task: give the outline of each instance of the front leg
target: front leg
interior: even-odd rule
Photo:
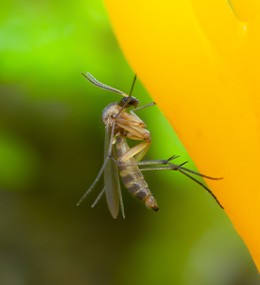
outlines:
[[[121,130],[121,135],[124,137],[134,140],[142,140],[144,141],[130,149],[120,158],[120,162],[125,162],[131,158],[134,157],[136,161],[140,161],[144,156],[148,150],[150,146],[151,141],[151,137],[150,133],[146,128],[145,130],[144,125],[131,124],[124,119],[120,118],[116,120],[116,126],[120,128]]]
[[[143,142],[129,149],[125,154],[121,156],[118,160],[119,163],[126,162],[129,160],[129,159],[134,157],[137,162],[142,159],[143,155],[144,156],[148,149],[150,145],[150,142]]]

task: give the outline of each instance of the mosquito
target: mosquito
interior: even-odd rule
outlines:
[[[125,218],[125,214],[120,185],[119,175],[124,185],[133,196],[145,204],[146,207],[155,211],[159,209],[157,203],[148,186],[142,173],[143,171],[162,170],[173,170],[178,171],[204,188],[215,200],[222,208],[221,204],[211,190],[204,184],[191,175],[202,177],[208,179],[217,180],[222,178],[216,178],[205,175],[184,167],[187,161],[180,164],[175,164],[171,162],[180,156],[175,155],[166,160],[158,160],[142,161],[142,159],[149,149],[151,141],[151,135],[144,122],[137,116],[135,112],[144,108],[155,105],[155,102],[139,107],[139,101],[135,97],[131,96],[136,77],[134,79],[129,95],[120,90],[100,82],[87,72],[82,74],[89,82],[100,88],[119,94],[123,97],[120,101],[109,104],[103,111],[102,116],[103,123],[105,124],[105,138],[104,161],[102,166],[98,174],[93,182],[76,205],[79,205],[93,189],[104,172],[104,187],[92,205],[93,208],[105,192],[108,207],[113,218],[117,218],[121,207],[122,218]],[[129,146],[127,139],[141,142],[132,147]]]

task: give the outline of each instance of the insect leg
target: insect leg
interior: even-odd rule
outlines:
[[[103,188],[101,192],[99,194],[95,200],[92,204],[91,207],[94,208],[97,203],[100,199],[104,193],[105,192],[105,188]]]
[[[205,178],[213,180],[219,180],[223,178],[216,178],[205,175],[187,168],[183,167],[183,165],[187,163],[187,161],[179,165],[170,163],[169,160],[155,160],[151,161],[145,161],[137,163],[137,165],[141,165],[145,166],[154,165],[154,167],[152,167],[140,169],[141,171],[162,170],[174,170],[178,171],[205,189],[214,199],[223,210],[223,206],[220,203],[217,198],[209,188],[203,183],[189,174],[190,173]]]
[[[104,160],[104,162],[98,174],[93,182],[86,192],[83,195],[77,204],[78,207],[81,203],[93,189],[96,184],[99,180],[105,169],[107,165],[107,164],[111,158],[112,149],[113,141],[114,131],[115,127],[115,123],[113,122],[111,129],[111,135],[110,142],[109,146],[108,151]]]
[[[173,156],[169,159],[165,160],[153,160],[145,161],[141,161],[137,163],[139,167],[140,166],[144,166],[157,165],[167,165],[171,163],[168,161],[175,159],[179,157],[179,155],[175,155]],[[172,166],[172,163],[171,164]]]
[[[131,111],[130,112],[130,113],[138,111],[142,109],[156,105],[156,102],[151,102],[147,104],[136,108]]]
[[[150,146],[150,143],[147,143],[146,147],[143,148],[140,152],[135,155],[135,157],[134,157],[137,162],[138,162],[144,157],[148,150]]]
[[[137,125],[131,124],[131,125],[123,120],[119,119],[116,121],[116,125],[121,128],[127,132],[127,137],[134,140],[143,140],[150,141],[150,132],[147,130],[142,126],[141,127]]]
[[[144,152],[144,151],[146,152],[149,146],[149,143],[145,142],[143,142],[133,147],[126,153],[122,156],[120,158],[118,161],[120,162],[118,163],[125,162],[136,155],[137,155]]]
[[[151,133],[142,127],[137,126],[129,125],[123,120],[118,119],[116,122],[117,126],[118,126],[127,131],[127,133],[126,137],[133,140],[143,140],[145,141],[133,147],[126,153],[120,158],[120,162],[124,162],[131,158],[135,156],[136,161],[140,161],[145,154],[149,148],[151,139],[150,134]]]
[[[185,167],[182,166],[188,162],[189,161],[186,161],[178,165],[179,164],[174,164],[169,161],[176,158],[179,156],[173,156],[173,157],[167,160],[160,160],[142,161],[137,163],[138,166],[155,166],[157,167],[152,167],[141,169],[142,171],[157,170],[181,170],[207,179],[216,180],[220,180],[223,178],[221,177],[212,177],[195,171]]]
[[[123,202],[122,197],[121,190],[119,193],[119,198],[120,206],[122,214],[123,219],[125,219],[125,215]],[[94,208],[95,206],[101,198],[105,192],[105,187],[104,187],[95,200],[92,204],[91,207]]]
[[[217,198],[211,190],[204,184],[189,174],[185,172],[185,171],[180,168],[179,171],[179,172],[183,174],[192,180],[196,183],[200,185],[202,187],[212,196],[219,206],[223,209],[223,207]],[[220,179],[222,178],[217,178]]]

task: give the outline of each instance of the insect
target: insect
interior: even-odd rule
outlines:
[[[119,102],[109,104],[103,111],[102,115],[102,119],[105,125],[105,141],[104,162],[97,176],[89,188],[81,198],[77,205],[79,205],[93,189],[96,184],[104,172],[104,187],[92,205],[93,208],[105,192],[108,207],[113,218],[117,218],[120,208],[124,219],[125,217],[124,208],[121,191],[119,177],[120,176],[124,185],[133,196],[144,203],[146,207],[155,211],[159,210],[156,200],[149,189],[142,173],[143,171],[160,170],[173,170],[178,171],[186,176],[204,188],[215,200],[222,207],[216,197],[207,186],[191,175],[193,175],[215,180],[220,179],[208,176],[194,171],[185,167],[186,161],[180,164],[175,164],[171,162],[179,156],[175,155],[166,160],[159,160],[141,161],[149,148],[151,141],[151,136],[144,122],[137,116],[135,112],[146,107],[153,106],[154,102],[142,107],[138,107],[140,101],[131,95],[136,77],[136,75],[129,95],[117,89],[100,82],[89,73],[82,74],[85,78],[93,84],[100,88],[119,94],[123,97]],[[140,142],[132,147],[128,145],[128,139]]]

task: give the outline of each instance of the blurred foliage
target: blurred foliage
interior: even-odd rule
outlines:
[[[0,19],[0,284],[10,285],[31,284],[141,284],[219,285],[258,284],[258,275],[247,250],[223,212],[208,195],[192,182],[175,173],[145,173],[161,209],[157,214],[147,210],[124,191],[124,198],[126,210],[126,220],[111,218],[103,198],[93,210],[89,206],[103,185],[101,181],[90,197],[78,208],[75,204],[94,178],[102,164],[103,154],[104,128],[101,121],[101,110],[109,103],[118,100],[118,95],[99,90],[87,82],[79,73],[89,71],[101,81],[127,92],[130,88],[133,74],[122,54],[113,35],[102,1],[5,1],[1,3]],[[146,122],[152,133],[153,143],[148,158],[167,158],[174,154],[181,154],[181,161],[187,160],[187,154],[158,108],[154,107],[140,111],[140,115]],[[152,101],[138,81],[133,93],[144,104]]]

